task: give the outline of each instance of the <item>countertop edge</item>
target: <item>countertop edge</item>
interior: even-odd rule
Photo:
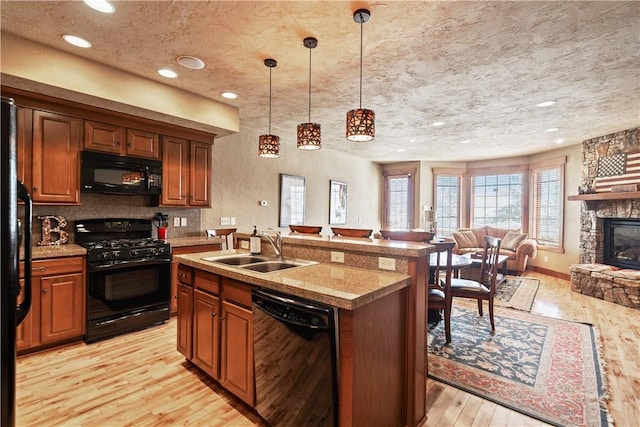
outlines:
[[[411,277],[403,274],[387,272],[374,272],[353,267],[331,266],[335,271],[348,271],[359,270],[368,274],[377,274],[386,276],[395,281],[385,286],[361,295],[353,295],[346,290],[330,289],[325,293],[293,285],[294,279],[288,279],[292,274],[286,270],[275,273],[264,274],[238,269],[237,267],[227,266],[199,260],[199,258],[211,256],[229,255],[242,252],[232,250],[219,252],[208,252],[180,255],[175,255],[176,259],[182,264],[225,277],[265,288],[290,294],[343,309],[352,311],[411,285]],[[302,267],[308,272],[313,272],[314,267],[327,264],[317,263],[319,264]]]

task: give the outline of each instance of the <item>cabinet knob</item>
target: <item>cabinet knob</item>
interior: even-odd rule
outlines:
[[[33,189],[34,192],[37,192],[38,191],[38,187],[36,186],[34,186]]]
[[[217,313],[216,312],[212,312],[212,317],[215,317]]]
[[[45,266],[40,266],[42,267],[37,267],[33,268],[34,272],[35,270],[40,271],[46,271],[47,267]]]
[[[43,288],[42,291],[43,294],[45,294],[49,291],[48,290],[47,288]]]
[[[127,145],[128,147],[132,147],[133,145],[130,141]]]
[[[116,145],[120,146],[121,144],[121,142],[120,141],[116,141]]]

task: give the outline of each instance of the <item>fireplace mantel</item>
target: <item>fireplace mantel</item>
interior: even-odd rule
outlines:
[[[572,195],[568,196],[568,201],[584,201],[586,205],[589,210],[595,210],[596,202],[606,200],[621,200],[640,199],[640,192],[607,192],[605,193],[592,193],[588,194]]]

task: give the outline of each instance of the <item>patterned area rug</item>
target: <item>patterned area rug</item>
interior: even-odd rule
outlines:
[[[512,308],[525,311],[531,311],[532,306],[540,284],[538,279],[513,276],[508,276],[506,280],[496,288],[496,296],[494,300],[495,305]]]
[[[495,307],[496,334],[492,336],[487,312],[482,319],[477,314],[475,304],[454,301],[451,326],[452,344],[446,345],[442,321],[428,333],[428,372],[430,377],[550,424],[560,426],[602,427],[613,424],[605,405],[606,380],[599,354],[600,340],[597,330],[594,326],[534,315],[526,312]]]

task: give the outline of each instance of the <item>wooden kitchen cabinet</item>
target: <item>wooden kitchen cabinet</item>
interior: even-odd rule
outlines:
[[[84,120],[84,148],[87,150],[99,151],[124,156],[132,156],[156,159],[160,159],[159,140],[159,135],[156,133],[127,128],[120,126],[93,121]]]
[[[172,206],[193,206],[206,207],[210,206],[210,196],[211,148],[209,144],[175,137],[163,136],[162,151],[163,176],[161,205]]]
[[[32,270],[32,305],[26,318],[17,329],[17,349],[24,351],[81,338],[84,333],[85,323],[85,262],[84,257],[69,257],[33,261]],[[21,274],[24,270],[24,266],[21,262]],[[21,301],[23,295],[22,291],[18,299]]]
[[[251,306],[251,285],[218,276],[210,273],[179,264],[178,307],[178,337],[177,350],[212,378],[220,382],[223,387],[250,405],[255,405],[254,365],[253,358],[253,328]],[[191,343],[189,339],[189,325],[191,325]],[[192,294],[192,304],[188,301]]]
[[[31,193],[34,203],[59,204],[79,204],[79,151],[81,146],[82,124],[81,119],[60,114],[37,110],[33,110],[32,135]]]
[[[170,306],[171,315],[178,313],[179,299],[179,293],[178,289],[179,283],[185,283],[183,276],[187,274],[184,265],[181,269],[178,259],[172,257],[171,268],[171,308]],[[214,251],[220,251],[222,247],[222,243],[212,243],[210,244],[202,245],[184,246],[172,247],[172,256],[191,253]],[[192,285],[191,280],[187,284]]]
[[[255,405],[255,391],[253,349],[253,328],[251,306],[251,286],[229,279],[223,279],[222,325],[221,342],[221,362],[220,383],[226,388],[251,406]]]

